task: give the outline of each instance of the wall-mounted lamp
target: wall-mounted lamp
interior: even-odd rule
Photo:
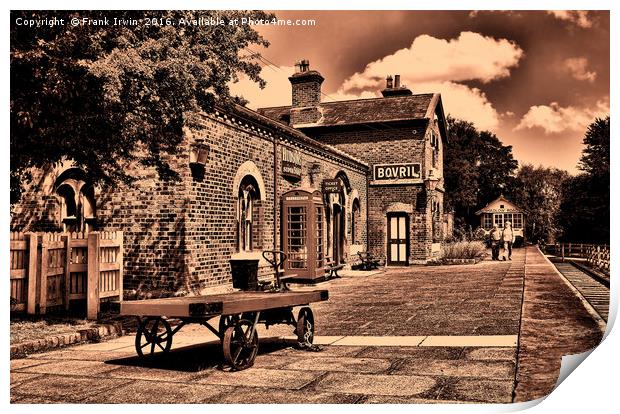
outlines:
[[[429,172],[427,179],[425,181],[425,185],[427,189],[431,191],[431,192],[435,190],[440,180],[440,177],[434,175],[434,169],[430,169]]]
[[[205,144],[200,143],[196,143],[191,146],[190,151],[190,164],[205,166],[208,159],[209,151],[209,147]]]
[[[312,163],[309,169],[309,176],[311,184],[319,183],[318,182],[318,180],[321,173],[321,167],[320,163],[316,162]]]

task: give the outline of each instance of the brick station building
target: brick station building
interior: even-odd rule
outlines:
[[[168,160],[181,177],[178,181],[161,181],[153,170],[140,169],[140,179],[131,187],[98,188],[85,181],[83,172],[66,162],[63,166],[33,172],[34,179],[19,203],[11,207],[11,231],[124,231],[124,287],[127,292],[161,291],[198,293],[205,287],[228,284],[231,280],[231,260],[260,259],[259,277],[271,277],[271,269],[260,253],[265,250],[284,250],[288,256],[286,272],[305,280],[321,279],[326,260],[351,265],[358,251],[370,251],[390,265],[423,263],[438,255],[443,237],[443,146],[446,141],[445,119],[439,94],[413,95],[410,90],[389,78],[382,98],[337,102],[321,102],[322,76],[303,61],[291,78],[293,106],[252,110],[237,105],[202,115],[199,127],[186,130],[180,154]]]
[[[385,261],[389,265],[404,265],[425,262],[438,256],[443,238],[443,195],[444,191],[443,168],[443,147],[447,140],[446,123],[440,94],[413,95],[411,90],[400,84],[400,75],[388,76],[382,98],[329,102],[321,102],[321,85],[324,79],[319,72],[309,69],[308,61],[301,61],[297,72],[289,78],[292,85],[292,106],[259,109],[258,112],[268,117],[289,125],[316,140],[334,147],[363,161],[369,165],[367,197],[368,201],[368,250]]]

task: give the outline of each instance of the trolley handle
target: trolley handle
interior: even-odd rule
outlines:
[[[275,271],[282,265],[287,258],[287,254],[285,252],[278,250],[266,250],[262,252],[263,258],[272,265]]]

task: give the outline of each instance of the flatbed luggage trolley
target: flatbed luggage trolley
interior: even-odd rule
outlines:
[[[145,358],[160,350],[166,353],[170,351],[174,335],[185,325],[195,323],[205,326],[220,338],[226,363],[234,370],[242,370],[252,366],[258,351],[258,334],[256,328],[260,322],[267,327],[277,324],[286,324],[294,326],[300,347],[311,348],[314,337],[315,325],[313,313],[308,304],[328,300],[328,290],[297,291],[275,290],[269,291],[244,291],[220,294],[198,296],[126,301],[120,303],[120,316],[138,316],[139,324],[135,340],[135,348],[138,355]],[[219,323],[217,329],[209,323],[209,319],[219,316]],[[182,321],[173,328],[167,319],[177,319]],[[295,319],[292,308],[302,306]],[[276,276],[276,288],[279,288],[279,280]]]

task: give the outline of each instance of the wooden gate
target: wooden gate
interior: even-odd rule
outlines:
[[[122,301],[123,277],[123,232],[92,232],[90,233],[11,233],[11,305],[13,311],[25,311],[30,314],[45,314],[49,307],[63,307],[68,311],[71,300],[86,299],[88,319],[96,319],[100,308],[100,300],[115,297]]]

